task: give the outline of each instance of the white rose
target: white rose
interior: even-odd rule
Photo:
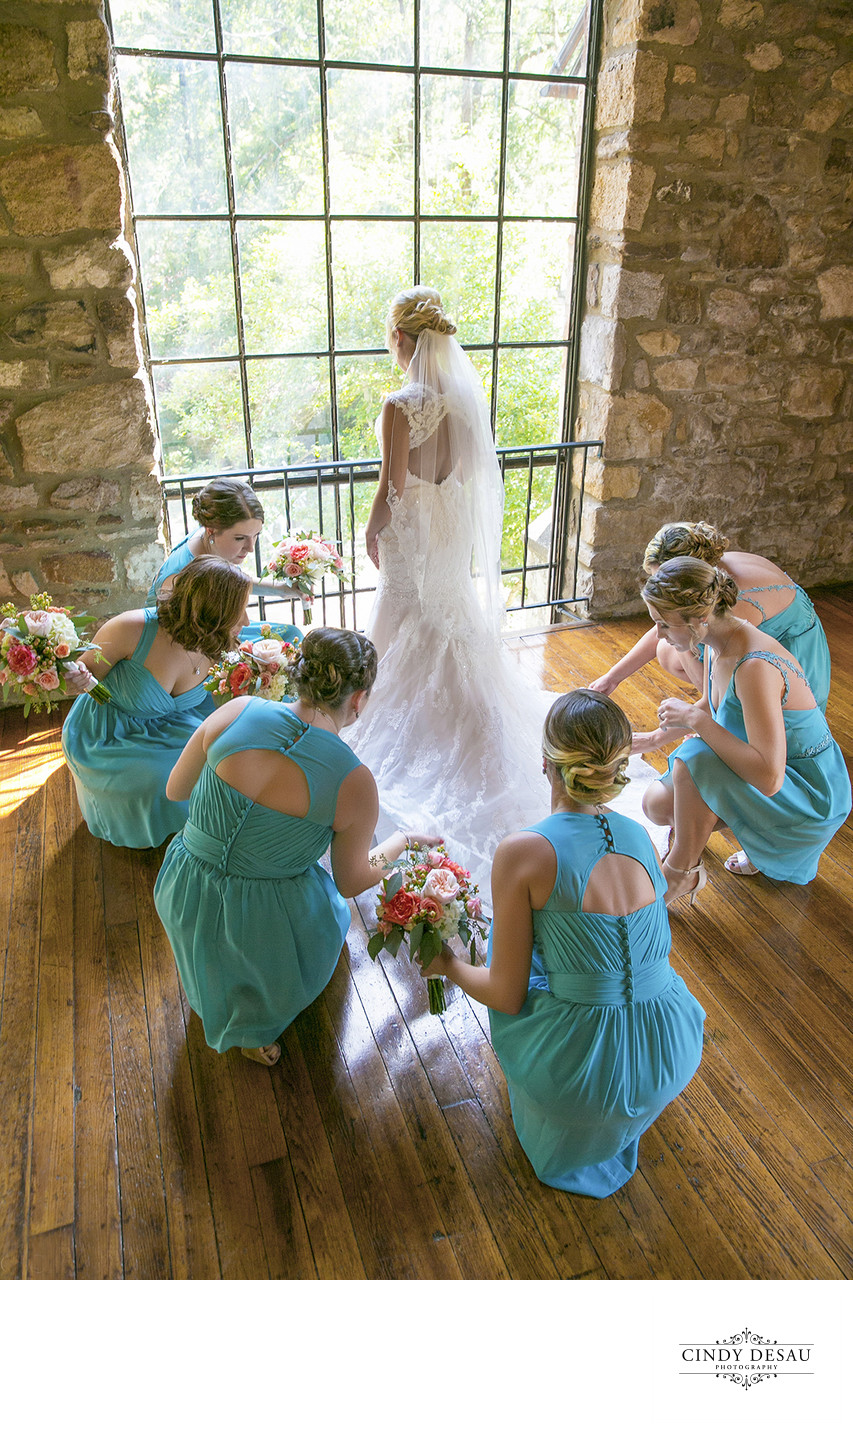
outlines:
[[[50,632],[53,615],[40,611],[27,611],[23,616],[27,627],[30,634],[37,637],[47,637]]]
[[[64,642],[68,644],[69,648],[74,648],[80,646],[80,641],[74,623],[66,614],[48,614],[44,615],[50,619],[49,636],[54,643]]]
[[[252,655],[258,662],[263,663],[282,662],[283,646],[281,642],[272,638],[259,640],[253,644]]]

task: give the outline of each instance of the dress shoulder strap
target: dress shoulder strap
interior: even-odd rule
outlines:
[[[141,664],[146,660],[158,630],[158,619],[157,608],[147,607],[143,611],[144,621],[142,633],[131,657],[131,661]]]
[[[757,650],[746,654],[735,663],[732,672],[732,684],[740,666],[749,659],[758,658],[767,661],[777,669],[783,677],[784,689],[781,706],[786,707],[789,694],[789,685],[788,672],[801,679],[811,694],[811,688],[800,666],[791,660],[775,653],[763,650]]]

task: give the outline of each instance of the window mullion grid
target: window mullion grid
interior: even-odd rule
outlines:
[[[496,433],[496,421],[498,390],[498,346],[500,330],[500,308],[506,176],[509,84],[509,67],[511,20],[511,0],[505,0],[505,21],[501,102],[498,200],[497,213],[496,255],[492,373],[491,414],[492,430]]]
[[[336,365],[336,331],[334,301],[332,230],[331,221],[330,169],[327,74],[328,63],[326,58],[324,0],[317,0],[317,10],[321,136],[323,172],[324,222],[326,261],[326,274],[330,416],[332,439],[332,458],[337,461],[340,457],[338,424]]]
[[[421,80],[420,57],[420,0],[414,0],[414,23],[413,46],[414,73],[413,77],[414,165],[413,183],[414,187],[413,203],[414,225],[414,281],[417,286],[421,281],[421,185],[420,181],[421,169]]]
[[[228,102],[222,34],[220,0],[213,0],[214,29],[217,52],[216,58],[223,134],[229,231],[231,251],[237,333],[238,365],[248,466],[254,468],[254,457],[245,345],[234,179],[228,110]],[[260,565],[260,550],[256,540],[255,551],[256,562]]]

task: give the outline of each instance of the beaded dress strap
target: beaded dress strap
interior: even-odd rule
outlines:
[[[767,614],[760,602],[749,597],[748,594],[771,591],[796,590],[797,584],[790,583],[758,586],[743,590],[738,589],[738,599],[743,600],[758,609],[762,617],[762,621],[767,621]]]
[[[734,666],[731,679],[733,683],[736,672],[741,664],[751,658],[760,658],[769,662],[782,674],[784,685],[784,691],[781,704],[782,708],[786,706],[789,694],[789,679],[784,669],[786,668],[805,683],[809,693],[813,696],[809,683],[799,666],[778,654],[761,650],[745,654]]]

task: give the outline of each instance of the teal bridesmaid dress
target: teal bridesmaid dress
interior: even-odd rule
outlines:
[[[556,813],[528,829],[547,838],[557,858],[557,879],[545,907],[533,913],[534,942],[528,995],[520,1014],[489,1013],[493,1045],[506,1077],[515,1129],[538,1178],[547,1185],[582,1195],[605,1198],[625,1184],[637,1168],[639,1138],[692,1079],[701,1060],[704,1011],[669,963],[670,929],[663,898],[666,886],[650,837],[641,825],[620,814]],[[642,864],[654,884],[654,901],[625,917],[581,910],[592,868],[608,853],[627,855]]]
[[[738,598],[752,605],[761,615],[761,620],[756,626],[790,652],[800,665],[819,708],[825,711],[830,689],[831,663],[829,648],[823,627],[807,594],[797,584],[789,583],[739,590]],[[784,591],[792,589],[794,596],[787,607],[768,618],[761,604],[750,595],[772,591]]]
[[[743,711],[735,689],[735,674],[746,657],[760,658],[772,664],[783,676],[782,710],[788,747],[784,782],[779,792],[768,797],[740,778],[698,737],[687,738],[669,758],[668,776],[676,759],[684,762],[704,802],[730,829],[751,863],[767,876],[805,886],[816,876],[820,855],[851,812],[851,788],[844,759],[819,706],[805,710],[786,709],[789,688],[788,671],[798,675],[796,664],[771,651],[756,651],[739,660],[717,711],[711,710],[718,723],[744,742],[748,741]]]
[[[194,560],[194,555],[189,548],[189,540],[200,530],[196,529],[193,534],[189,534],[173,547],[154,577],[147,599],[148,606],[156,606],[163,583],[166,579],[184,570]],[[284,641],[293,642],[302,638],[302,631],[294,625],[278,621],[274,617],[264,620],[274,628],[277,634],[281,632]],[[262,636],[260,623],[253,623],[240,630],[239,642],[258,641]],[[213,711],[215,706],[211,703],[207,707],[208,712]]]
[[[167,850],[154,890],[155,905],[172,946],[181,980],[192,1009],[202,1018],[207,1045],[221,1052],[238,1045],[253,1048],[271,1044],[326,987],[337,965],[350,921],[348,905],[319,861],[330,846],[339,788],[345,777],[360,764],[345,743],[334,734],[302,723],[288,706],[254,697],[208,750],[206,764],[191,797],[189,820]],[[228,755],[255,749],[284,752],[306,775],[310,797],[309,813],[300,819],[254,803],[219,778],[216,769]]]
[[[169,801],[165,792],[167,780],[184,746],[203,718],[209,696],[202,684],[176,696],[169,695],[144,665],[158,629],[156,610],[146,609],[142,635],[131,657],[118,661],[104,680],[112,701],[100,706],[86,693],[77,698],[68,712],[62,730],[62,750],[72,773],[83,818],[92,834],[115,845],[136,848],[157,847],[184,825],[189,804]]]

